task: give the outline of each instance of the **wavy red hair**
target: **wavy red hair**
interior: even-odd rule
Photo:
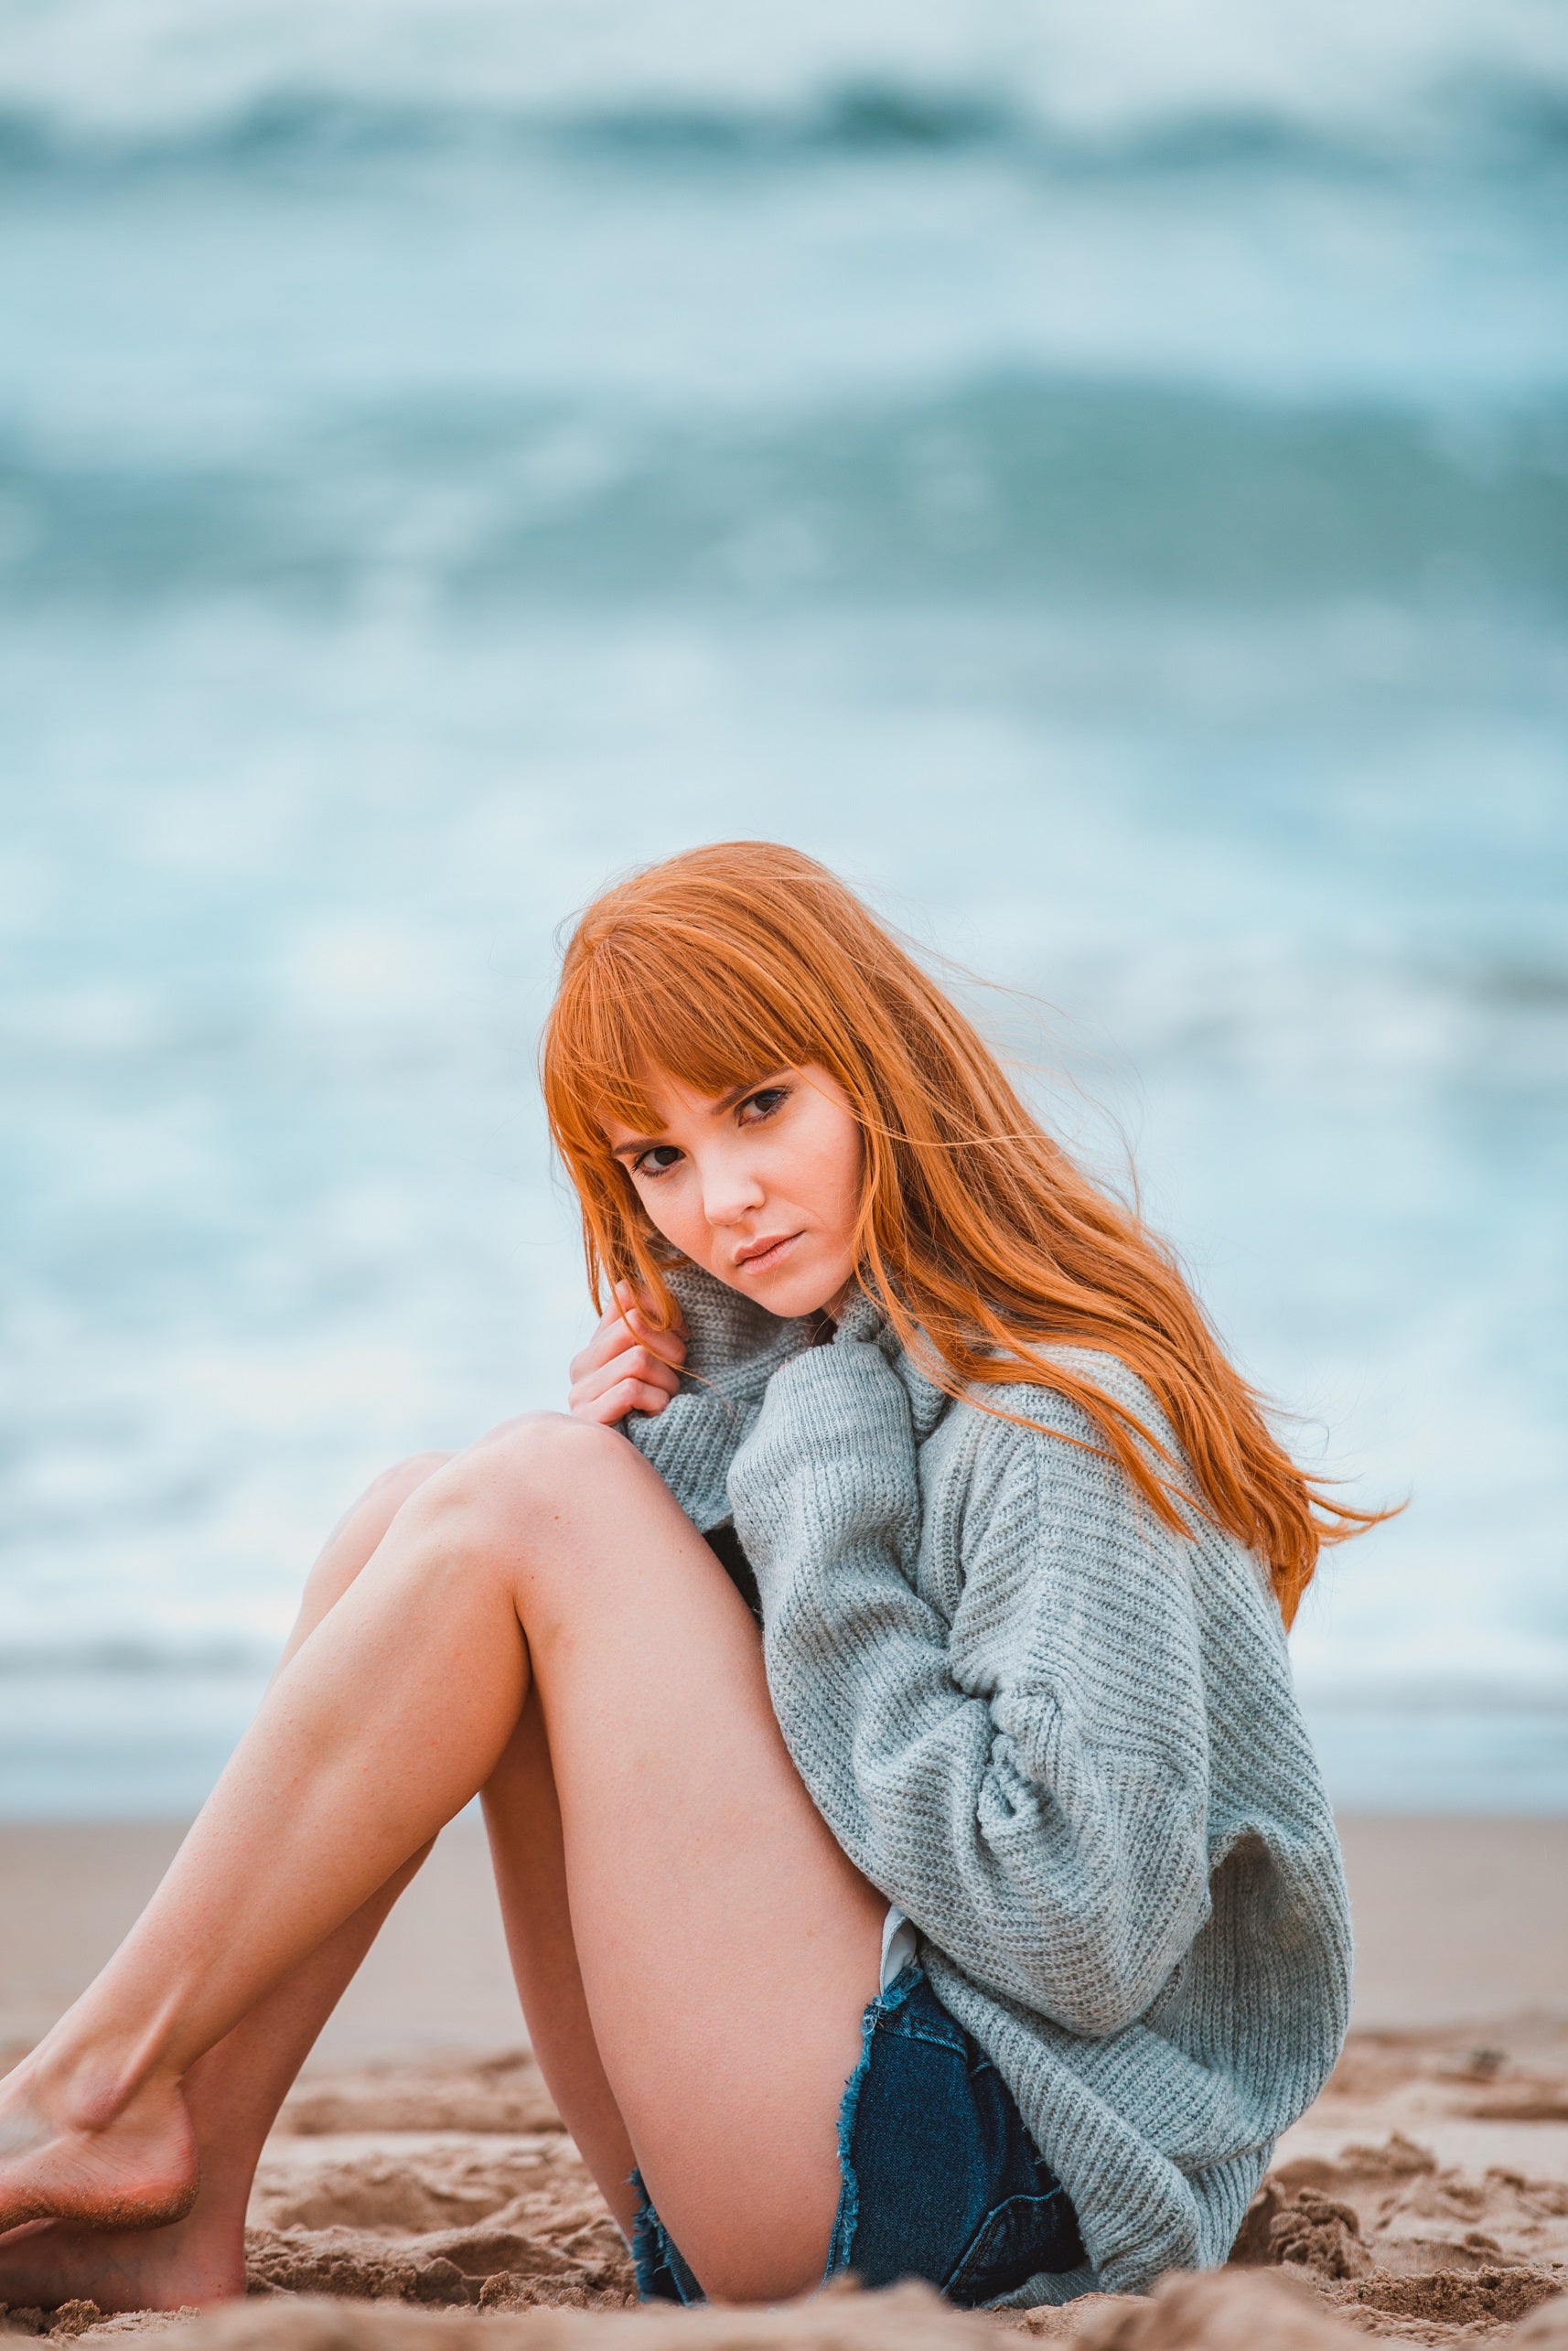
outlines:
[[[626,1278],[650,1291],[666,1319],[674,1312],[664,1275],[674,1261],[605,1138],[605,1115],[644,1128],[653,1116],[643,1082],[656,1069],[709,1095],[783,1068],[821,1065],[844,1088],[864,1132],[865,1174],[855,1247],[862,1279],[938,1382],[953,1394],[1026,1379],[1067,1396],[1088,1415],[1112,1455],[1164,1524],[1185,1533],[1191,1504],[1266,1561],[1288,1626],[1326,1543],[1347,1539],[1388,1515],[1340,1504],[1294,1463],[1266,1425],[1258,1397],[1236,1371],[1170,1253],[1133,1214],[1090,1180],[1028,1111],[979,1033],[899,941],[832,873],[799,851],[742,841],[693,850],[642,871],[596,898],[573,931],[542,1047],[542,1081],[553,1133],[580,1199],[591,1293]],[[1093,1379],[1042,1350],[1065,1345],[1117,1356],[1143,1379],[1167,1419],[1184,1460]]]

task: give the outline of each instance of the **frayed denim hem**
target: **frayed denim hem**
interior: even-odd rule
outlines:
[[[684,2305],[703,2303],[705,2299],[700,2285],[663,2226],[649,2196],[639,2168],[628,2176],[639,2200],[630,2245],[639,2301],[664,2301]]]
[[[846,2085],[840,2107],[838,2128],[838,2153],[841,2174],[841,2190],[822,2283],[847,2270],[859,2220],[859,2187],[853,2160],[853,2142],[861,2094],[869,2069],[875,2029],[882,2018],[902,2005],[924,1974],[918,1959],[908,1961],[890,1985],[875,1996],[864,2011],[862,2047],[858,2064]]]

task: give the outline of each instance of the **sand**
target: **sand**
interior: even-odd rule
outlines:
[[[626,2253],[523,2045],[477,1833],[459,1823],[399,1912],[286,2106],[260,2167],[251,2217],[249,2300],[202,2318],[104,2317],[89,2304],[6,2313],[0,2327],[91,2344],[124,2333],[178,2330],[181,2351],[504,2351],[497,2331],[536,2351],[597,2351],[607,2329],[645,2351],[765,2343],[859,2351],[934,2351],[1020,2332],[1104,2351],[1330,2349],[1361,2333],[1429,2345],[1489,2340],[1568,2351],[1568,1821],[1347,1821],[1360,1954],[1356,2032],[1325,2095],[1283,2142],[1229,2269],[1212,2280],[1173,2280],[1154,2298],[1092,2297],[1062,2312],[966,2318],[916,2292],[818,2297],[784,2313],[632,2313]],[[89,1975],[134,1914],[177,1832],[144,1826],[0,1829],[0,2040],[18,2054]]]

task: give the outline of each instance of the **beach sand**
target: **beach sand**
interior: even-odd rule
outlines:
[[[1359,1818],[1343,1823],[1359,1943],[1356,2027],[1343,2063],[1319,2101],[1283,2140],[1230,2268],[1215,2280],[1176,2281],[1154,2301],[1100,2297],[1011,2324],[1104,2351],[1343,2344],[1354,2330],[1431,2345],[1503,2337],[1568,2351],[1568,1821]],[[829,2297],[769,2318],[624,2317],[632,2285],[623,2246],[561,2126],[523,2043],[478,1829],[466,1820],[450,1830],[396,1914],[291,2098],[261,2165],[252,2215],[252,2298],[201,2320],[103,2319],[91,2305],[9,2313],[0,2324],[30,2335],[91,2338],[179,2324],[183,2351],[394,2351],[393,2335],[435,2346],[515,2331],[536,2351],[632,2324],[644,2351],[670,2326],[694,2343],[935,2346],[995,2336],[1000,2318],[965,2319],[918,2296]],[[127,1926],[177,1840],[178,1829],[151,1823],[0,1828],[0,2062],[13,2062],[78,1991]]]

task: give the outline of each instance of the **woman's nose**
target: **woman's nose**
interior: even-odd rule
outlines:
[[[761,1181],[743,1165],[721,1163],[703,1170],[703,1208],[709,1222],[715,1226],[728,1225],[760,1208],[766,1196]]]

